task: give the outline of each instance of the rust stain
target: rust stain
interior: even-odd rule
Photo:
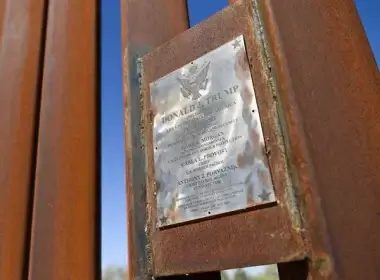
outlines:
[[[98,35],[98,1],[92,0],[82,1],[49,1],[45,56],[41,102],[39,136],[35,187],[33,221],[30,256],[29,280],[49,279],[99,279],[100,275],[99,202],[100,187],[99,172],[99,114],[98,110],[99,102]]]
[[[317,259],[311,261],[311,265],[316,271],[319,275],[321,277],[323,277],[323,279],[329,279],[332,277],[333,273],[333,266],[332,261],[329,255],[325,253],[319,253]]]
[[[6,0],[0,2],[0,118],[0,252],[0,279],[22,279],[26,278],[29,251],[31,199],[33,190],[33,181],[35,169],[36,134],[38,125],[39,96],[41,79],[43,48],[45,17],[45,0]]]

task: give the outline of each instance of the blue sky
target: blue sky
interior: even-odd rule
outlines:
[[[102,137],[102,242],[102,267],[112,264],[124,266],[127,261],[127,245],[125,191],[125,174],[123,118],[122,83],[120,13],[119,0],[101,0],[102,21],[101,25],[102,39],[101,56],[102,72],[101,77],[102,89],[102,117],[101,121]],[[380,0],[355,0],[365,29],[376,58],[380,65]],[[203,20],[227,5],[227,0],[188,0],[190,19],[190,24],[194,25]]]

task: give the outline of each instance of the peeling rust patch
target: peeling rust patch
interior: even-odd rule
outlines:
[[[332,276],[332,265],[331,258],[326,254],[323,255],[325,256],[320,256],[314,261],[312,261],[312,265],[321,277],[323,277],[327,279]]]

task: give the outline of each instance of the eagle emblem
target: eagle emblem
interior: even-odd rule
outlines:
[[[180,75],[177,79],[180,83],[181,86],[180,91],[184,97],[190,99],[195,100],[199,99],[202,95],[200,94],[200,90],[206,89],[208,82],[207,76],[209,68],[210,62],[206,62],[201,66],[194,64],[192,64],[185,73]]]

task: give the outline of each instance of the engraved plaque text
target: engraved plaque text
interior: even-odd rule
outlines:
[[[247,58],[243,35],[231,41],[158,80],[150,85],[151,101],[152,110],[155,114],[153,132],[156,185],[158,226],[164,226],[247,208],[252,206],[275,201],[275,194],[267,161],[261,123]]]

